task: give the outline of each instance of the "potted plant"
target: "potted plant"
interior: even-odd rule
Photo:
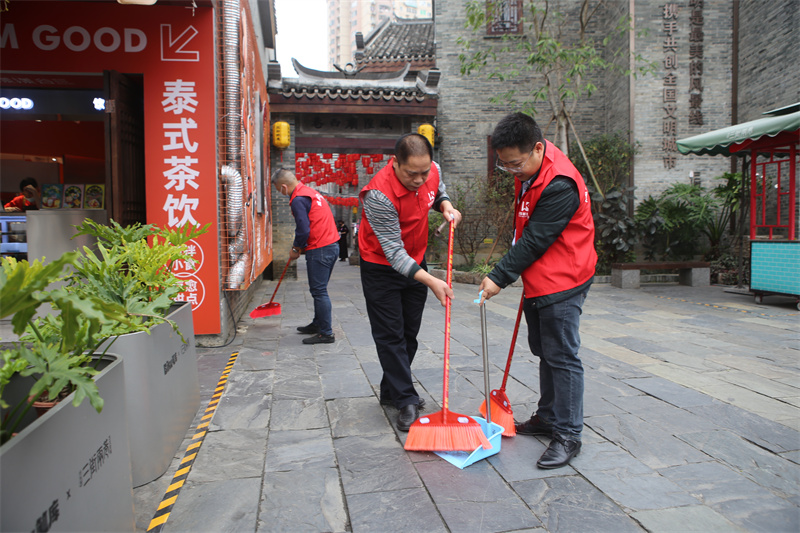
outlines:
[[[178,229],[160,229],[153,225],[135,225],[123,227],[112,220],[107,227],[88,219],[78,227],[77,235],[86,234],[97,238],[97,254],[87,249],[76,262],[74,274],[68,278],[65,290],[75,294],[93,294],[107,302],[122,305],[130,321],[118,323],[113,331],[114,340],[113,351],[124,358],[133,487],[140,486],[163,475],[180,445],[200,405],[199,384],[191,305],[185,302],[176,302],[175,298],[183,289],[182,281],[172,273],[171,266],[176,261],[192,262],[186,254],[188,242],[209,229],[188,226]]]
[[[92,296],[86,297],[49,287],[63,275],[66,266],[74,264],[78,254],[69,253],[48,264],[4,258],[0,261],[0,318],[10,317],[14,333],[21,337],[1,350],[0,389],[0,472],[0,531],[47,530],[52,526],[68,530],[133,530],[135,526],[127,433],[123,369],[123,359],[108,355],[94,356],[108,324],[128,321],[121,307]],[[40,394],[51,400],[58,397],[64,389],[69,393],[64,400],[38,419],[31,407]],[[53,306],[53,313],[43,318],[33,319],[42,304]]]

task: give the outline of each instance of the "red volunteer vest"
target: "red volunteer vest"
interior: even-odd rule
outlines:
[[[515,242],[521,238],[524,229],[529,223],[531,214],[547,185],[557,176],[565,176],[571,179],[577,184],[580,201],[578,209],[562,233],[540,258],[523,271],[522,276],[525,296],[529,298],[547,295],[577,287],[588,281],[594,275],[597,258],[594,246],[594,226],[591,212],[589,195],[582,176],[563,153],[549,141],[545,141],[545,153],[538,178],[530,187],[522,198],[518,198],[522,183],[516,182],[517,201],[515,207]]]
[[[427,248],[428,234],[428,212],[432,206],[438,192],[440,177],[437,166],[432,164],[428,180],[415,192],[406,189],[398,179],[393,168],[394,158],[391,158],[386,166],[378,172],[359,194],[361,201],[368,190],[379,190],[391,201],[398,213],[403,244],[406,251],[418,264],[422,262]],[[374,263],[389,265],[382,248],[362,210],[362,215],[358,233],[359,241],[359,253],[364,260]]]
[[[313,189],[299,182],[290,196],[290,203],[298,196],[303,196],[311,198],[311,207],[309,212],[310,232],[305,249],[310,250],[323,247],[334,243],[338,243],[339,238],[338,229],[334,220],[332,212],[328,203],[322,195]]]

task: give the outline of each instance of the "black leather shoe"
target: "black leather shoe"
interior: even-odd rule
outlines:
[[[308,338],[302,340],[303,344],[312,344],[331,343],[335,343],[335,335],[328,335],[318,334]]]
[[[554,432],[549,446],[537,463],[537,466],[542,469],[553,469],[562,467],[568,465],[573,457],[579,454],[581,447],[581,442],[576,440],[569,440],[564,436]]]
[[[390,399],[385,398],[380,400],[380,404],[386,406],[394,406],[394,402]],[[425,402],[426,404],[425,399],[420,397],[417,406],[420,410],[424,410]]]
[[[410,404],[400,409],[397,422],[397,429],[405,432],[409,431],[410,427],[419,416],[419,409],[417,404]]]
[[[515,424],[516,432],[521,435],[536,435],[551,436],[553,432],[553,426],[544,422],[536,414],[522,424]]]
[[[311,323],[310,325],[297,327],[297,331],[302,334],[315,334],[319,333],[319,327],[313,323]]]

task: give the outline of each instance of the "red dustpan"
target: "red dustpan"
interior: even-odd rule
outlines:
[[[268,303],[262,304],[255,308],[249,315],[252,318],[258,318],[268,316],[275,316],[281,314],[281,304],[272,302],[279,288],[288,267],[292,259],[290,257],[285,266],[270,300]]]

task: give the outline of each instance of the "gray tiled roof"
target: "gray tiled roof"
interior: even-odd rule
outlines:
[[[365,42],[365,48],[362,56],[356,58],[357,64],[397,62],[404,62],[421,63],[432,67],[435,63],[434,28],[433,19],[395,19],[380,27],[372,34],[368,36]]]

